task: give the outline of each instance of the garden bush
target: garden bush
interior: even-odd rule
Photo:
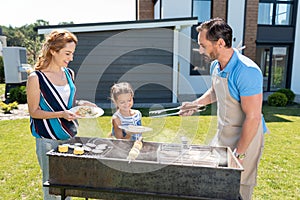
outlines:
[[[27,99],[26,88],[25,86],[18,86],[20,87],[15,87],[10,89],[9,92],[9,99],[8,97],[9,102],[13,102],[16,101],[21,104],[27,103]]]
[[[289,104],[293,103],[294,99],[295,99],[295,95],[293,91],[289,89],[283,88],[282,88],[277,91],[277,92],[285,94],[288,100],[287,104],[288,103]]]
[[[274,93],[269,96],[267,101],[269,106],[284,107],[287,105],[288,99],[285,94],[278,92],[276,92]]]

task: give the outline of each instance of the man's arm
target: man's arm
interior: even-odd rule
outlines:
[[[215,92],[214,91],[212,87],[211,87],[200,97],[192,102],[185,102],[182,104],[182,108],[180,112],[180,115],[183,116],[189,116],[193,114],[193,113],[197,111],[197,108],[191,109],[187,109],[188,107],[192,107],[194,105],[202,105],[204,106],[215,102],[216,100]]]
[[[258,95],[248,96],[241,96],[241,103],[242,109],[245,114],[245,120],[242,127],[242,131],[240,140],[238,141],[236,153],[241,154],[245,153],[248,147],[252,141],[255,136],[257,132],[262,119],[261,120],[262,99],[262,94],[256,94]]]
[[[212,87],[210,88],[200,97],[192,102],[193,103],[199,105],[207,105],[215,102],[216,100],[215,92],[214,91]]]

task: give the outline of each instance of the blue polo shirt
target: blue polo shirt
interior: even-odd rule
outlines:
[[[228,77],[228,88],[231,96],[239,102],[241,96],[250,96],[262,93],[263,91],[263,78],[261,70],[257,65],[257,64],[247,57],[241,54],[235,49],[234,52],[230,60],[224,69],[221,71],[219,63],[217,60],[213,61],[211,65],[210,71],[211,75],[215,68],[217,68],[218,73],[217,75],[224,78]],[[264,118],[262,116],[264,132],[268,130],[267,129]]]

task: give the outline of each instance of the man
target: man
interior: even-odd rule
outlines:
[[[264,139],[263,138],[263,127],[265,127],[264,120],[261,113],[262,107],[262,99],[263,77],[260,69],[253,61],[239,53],[238,51],[232,48],[232,29],[225,21],[219,18],[215,18],[203,23],[197,27],[198,35],[199,53],[205,55],[212,61],[211,65],[212,85],[201,97],[192,102],[187,102],[183,103],[181,113],[182,116],[192,115],[195,110],[184,111],[184,109],[191,105],[206,105],[217,101],[218,130],[215,137],[210,145],[219,146],[227,146],[231,148],[244,169],[241,175],[241,182],[240,193],[243,199],[251,199],[254,187],[256,184],[257,168],[263,148]]]

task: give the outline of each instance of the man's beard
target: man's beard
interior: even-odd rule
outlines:
[[[211,52],[209,56],[205,55],[209,60],[209,62],[216,60],[218,57],[216,53],[212,52],[212,54]]]

